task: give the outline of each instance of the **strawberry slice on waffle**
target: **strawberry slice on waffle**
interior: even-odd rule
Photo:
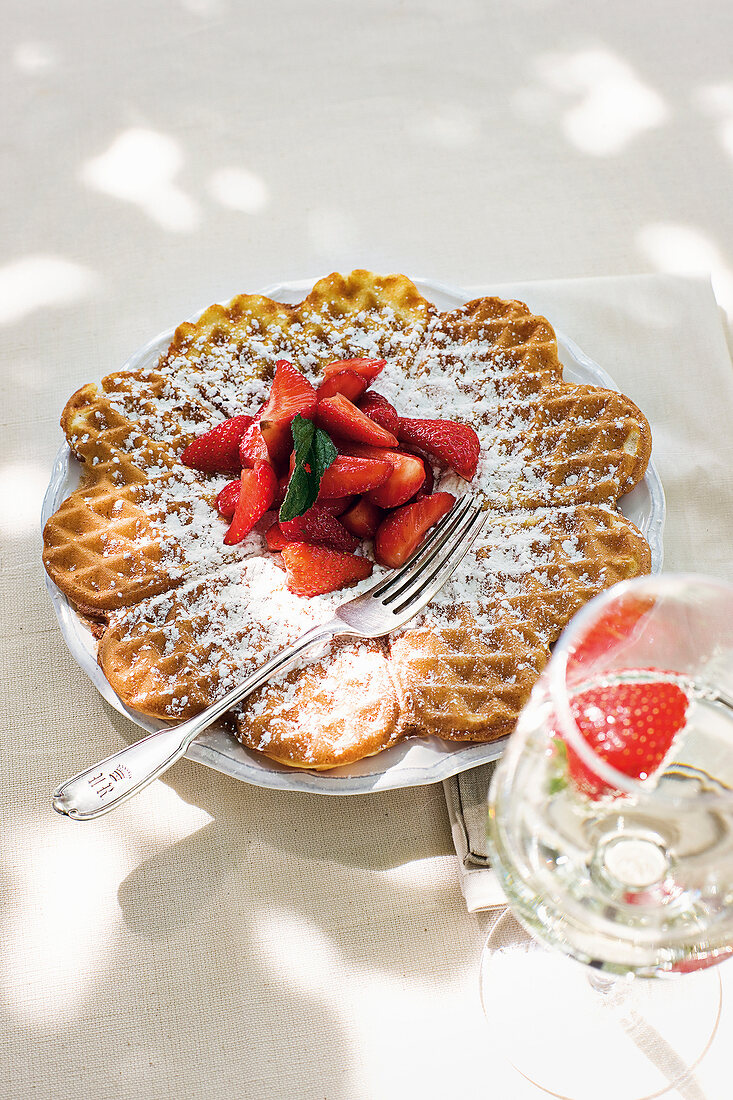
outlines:
[[[452,507],[456,498],[450,493],[438,492],[393,510],[383,519],[375,534],[374,549],[376,560],[389,568],[397,568],[403,564],[418,547],[429,529],[443,517]]]
[[[364,414],[397,438],[400,426],[400,417],[393,405],[382,395],[373,391],[367,391],[358,403],[358,407]]]
[[[228,545],[236,544],[242,541],[273,503],[278,487],[277,477],[269,462],[258,462],[253,469],[243,469],[240,478],[240,491],[231,523],[223,542]]]
[[[282,557],[286,568],[288,589],[296,595],[307,597],[323,594],[354,584],[371,575],[373,568],[372,562],[366,558],[359,556],[305,543],[290,543],[282,548]]]
[[[437,459],[442,464],[449,467],[467,480],[471,480],[476,472],[480,450],[480,442],[475,430],[468,425],[455,421],[440,419],[423,419],[401,418],[398,434],[400,443],[416,447]]]
[[[185,465],[206,473],[237,473],[241,468],[239,449],[240,442],[245,431],[254,420],[253,416],[239,415],[223,421],[205,433],[197,437],[185,448],[180,457],[180,461]]]
[[[382,359],[360,358],[353,359],[332,361],[323,368],[322,377],[328,379],[338,373],[348,370],[355,372],[365,379],[369,385],[386,366],[386,360]]]
[[[278,467],[286,465],[293,443],[290,425],[298,414],[307,419],[313,418],[317,403],[316,390],[300,371],[287,360],[277,360],[272,386],[268,400],[259,412],[259,427],[268,449],[270,460]]]
[[[319,425],[335,437],[344,438],[351,441],[379,447],[398,447],[398,438],[366,415],[343,394],[339,393],[329,398],[319,401],[316,411],[316,420]]]

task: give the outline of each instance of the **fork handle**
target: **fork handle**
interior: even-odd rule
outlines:
[[[57,788],[52,795],[54,810],[77,820],[91,820],[109,812],[144,789],[182,756],[195,738],[237,703],[260,687],[275,674],[291,665],[307,649],[346,631],[342,622],[331,620],[310,630],[294,643],[273,657],[220,699],[188,721],[156,731],[76,775]]]

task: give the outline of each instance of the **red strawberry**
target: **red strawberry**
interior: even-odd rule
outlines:
[[[432,467],[426,456],[421,453],[416,449],[406,447],[402,447],[400,453],[404,453],[416,456],[422,462],[425,474],[425,480],[418,490],[413,499],[417,500],[425,496],[432,495],[434,488],[434,475]]]
[[[329,433],[359,443],[363,443],[374,446],[394,447],[398,446],[397,437],[379,425],[363,413],[344,394],[337,394],[319,402],[315,415],[317,423]]]
[[[400,424],[400,418],[396,410],[387,399],[380,394],[373,391],[367,391],[358,403],[359,409],[371,419],[396,437],[398,435]]]
[[[328,498],[326,497],[319,497],[318,502],[318,507],[330,513],[331,515],[339,517],[350,508],[355,498],[349,494],[349,496]]]
[[[309,597],[333,591],[355,583],[371,575],[374,563],[364,557],[339,552],[328,548],[300,543],[292,543],[283,547],[282,556],[287,572],[287,588],[296,595]]]
[[[293,446],[292,432],[289,425],[298,413],[307,419],[312,419],[317,403],[316,391],[307,379],[288,360],[277,360],[270,397],[259,412],[260,428],[268,449],[271,461],[280,466],[285,464]]]
[[[384,511],[365,497],[360,497],[341,517],[341,522],[345,528],[360,539],[373,538],[376,531],[384,516]]]
[[[406,503],[416,494],[425,481],[426,474],[424,462],[414,455],[392,450],[387,450],[361,445],[354,446],[344,445],[343,452],[361,458],[369,458],[373,460],[386,459],[392,464],[392,472],[384,482],[369,492],[369,500],[383,508],[393,508]]]
[[[425,472],[425,481],[416,494],[416,499],[420,499],[424,496],[428,496],[433,493],[434,485],[434,473],[431,465],[426,459],[422,459]]]
[[[583,673],[600,657],[604,657],[621,644],[626,644],[630,641],[639,622],[653,607],[655,600],[651,597],[642,597],[629,593],[624,595],[605,608],[601,616],[584,636],[576,642],[572,651],[568,655],[568,670]]]
[[[676,735],[685,726],[688,698],[678,685],[667,682],[625,683],[590,688],[571,697],[571,712],[579,732],[598,757],[624,775],[637,780],[644,780],[660,767]],[[618,791],[595,774],[566,743],[569,777],[582,792],[594,799]]]
[[[340,393],[355,403],[368,387],[368,380],[362,375],[350,370],[343,370],[331,375],[320,384],[317,390],[317,396],[319,401]]]
[[[268,548],[272,551],[277,553],[281,551],[291,540],[286,537],[281,528],[277,520],[266,532],[265,537]]]
[[[225,485],[216,498],[216,506],[219,513],[226,519],[231,520],[236,509],[236,505],[239,498],[241,487],[241,480],[237,479]]]
[[[398,436],[401,443],[417,447],[431,455],[466,479],[471,481],[476,471],[480,449],[480,441],[474,429],[463,423],[441,419],[430,420],[401,418]]]
[[[357,358],[353,359],[335,361],[325,366],[322,371],[323,378],[327,379],[337,373],[347,370],[351,370],[365,378],[369,384],[386,366],[386,360],[381,359]]]
[[[385,508],[392,508],[400,506],[408,501],[418,492],[425,480],[425,467],[422,460],[413,455],[396,452],[386,452],[389,457],[389,461],[393,463],[393,471],[384,483],[369,492],[369,499],[380,507]]]
[[[287,521],[280,521],[280,529],[287,540],[293,542],[302,542],[326,545],[338,550],[349,551],[356,550],[360,540],[350,533],[337,518],[317,505],[313,505],[302,515]]]
[[[439,492],[398,508],[385,517],[376,532],[374,544],[375,559],[381,564],[391,568],[396,568],[402,565],[419,546],[428,530],[453,507],[456,498],[451,494]]]
[[[259,421],[254,420],[246,429],[239,443],[239,454],[242,467],[253,468],[258,461],[270,461],[270,455],[267,443],[262,433]]]
[[[381,485],[391,476],[393,469],[391,458],[382,457],[378,459],[345,456],[339,455],[323,474],[320,484],[319,497],[330,498],[361,493]],[[380,452],[386,456],[387,452]]]
[[[180,457],[180,461],[188,466],[207,473],[230,473],[239,472],[241,465],[238,449],[240,440],[246,429],[254,421],[252,416],[241,415],[225,420],[195,439],[185,448]]]
[[[239,497],[231,524],[224,538],[224,543],[230,545],[240,543],[258,521],[271,506],[277,491],[278,483],[276,475],[271,465],[267,462],[258,462],[252,470],[248,469],[242,470],[240,479],[241,485]]]

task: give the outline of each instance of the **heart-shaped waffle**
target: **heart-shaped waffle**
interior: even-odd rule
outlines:
[[[647,421],[630,400],[610,390],[564,383],[553,326],[520,303],[485,297],[441,314],[407,278],[356,271],[346,278],[336,274],[319,281],[302,303],[287,306],[258,295],[242,295],[179,326],[167,351],[152,368],[109,375],[101,384],[84,386],[68,403],[61,421],[72,450],[85,465],[81,485],[48,521],[44,533],[44,561],[51,578],[79,610],[104,624],[98,658],[108,680],[125,703],[149,715],[176,720],[196,713],[374,579],[347,591],[304,599],[292,593],[258,526],[239,545],[224,545],[225,524],[214,505],[227,477],[196,473],[179,461],[189,442],[226,417],[257,412],[268,396],[276,360],[288,359],[316,384],[324,367],[335,360],[377,356],[388,362],[374,387],[405,417],[462,421],[476,430],[482,447],[471,491],[482,496],[491,513],[483,535],[449,583],[419,618],[392,637],[371,643],[335,642],[307,663],[268,684],[236,710],[233,727],[243,743],[281,762],[317,770],[350,763],[410,736],[434,736],[457,741],[489,741],[509,732],[566,621],[593,595],[617,581],[650,570],[650,549],[639,531],[617,510],[617,500],[643,478],[652,445]],[[469,485],[457,474],[443,468],[435,473],[439,490],[464,491]]]

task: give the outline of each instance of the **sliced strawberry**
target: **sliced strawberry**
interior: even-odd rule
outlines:
[[[239,456],[239,443],[246,429],[254,421],[252,416],[241,415],[229,418],[195,439],[185,448],[180,457],[180,461],[186,466],[208,473],[236,473],[242,468]]]
[[[624,775],[637,780],[644,780],[659,768],[667,754],[676,735],[685,726],[688,698],[678,685],[667,682],[625,683],[590,688],[571,697],[571,712],[579,732],[598,757]],[[592,771],[566,743],[569,776],[579,790],[593,799],[618,791]]]
[[[476,471],[480,449],[480,441],[474,429],[464,423],[441,419],[428,420],[401,418],[398,436],[401,443],[421,449],[468,480],[472,479]]]
[[[239,498],[241,487],[241,481],[239,478],[230,482],[221,490],[216,499],[216,507],[219,513],[226,519],[231,520],[236,509],[236,505]]]
[[[288,538],[283,532],[278,522],[275,522],[266,532],[265,537],[268,548],[273,552],[279,553],[287,544],[293,540]]]
[[[389,449],[384,449],[363,445],[355,445],[343,444],[340,448],[343,454],[361,458],[369,458],[373,460],[388,460],[393,466],[392,472],[386,480],[373,490],[369,490],[369,500],[383,508],[392,508],[407,503],[417,492],[425,481],[426,473],[424,462],[415,455]]]
[[[394,452],[389,452],[389,459],[393,464],[392,473],[384,483],[369,492],[369,499],[375,504],[383,508],[392,508],[400,506],[408,501],[418,492],[425,480],[425,467],[422,460],[413,455]]]
[[[368,387],[368,381],[363,375],[351,370],[342,370],[325,379],[319,386],[317,390],[317,396],[320,401],[340,393],[355,403]]]
[[[290,475],[286,474],[278,480],[278,486],[273,503],[273,509],[277,511],[284,502]]]
[[[319,402],[315,415],[318,425],[333,435],[357,442],[374,446],[393,447],[399,446],[397,437],[379,425],[363,413],[344,394],[338,394]]]
[[[271,506],[275,497],[278,486],[277,476],[269,462],[258,462],[253,470],[243,469],[240,478],[241,487],[239,497],[231,524],[224,538],[224,543],[230,545],[239,543],[252,529],[258,521]]]
[[[421,461],[425,474],[425,480],[412,499],[418,499],[432,494],[434,490],[434,475],[432,467],[427,457],[422,453],[416,449],[402,446],[400,452],[413,455]]]
[[[288,360],[278,360],[269,398],[259,413],[260,428],[268,449],[270,460],[279,467],[284,465],[293,446],[292,433],[289,425],[298,413],[307,419],[312,419],[317,403],[316,391],[309,381]]]
[[[358,407],[366,416],[395,436],[399,434],[400,418],[396,410],[387,399],[377,392],[368,390],[358,402]]]
[[[330,378],[334,374],[349,370],[361,375],[369,383],[386,367],[386,360],[382,359],[356,358],[357,359],[341,360],[335,361],[325,366],[322,371],[323,380]]]
[[[329,498],[325,497],[319,497],[318,502],[318,506],[332,515],[339,517],[349,509],[355,500],[355,496],[349,495],[349,496]]]
[[[259,412],[259,420],[264,421],[276,421],[285,420],[289,423],[298,413],[307,418],[311,417],[316,405],[316,391],[302,373],[287,360],[282,359],[276,362],[272,386],[268,400]]]
[[[348,531],[338,519],[316,504],[312,506],[302,515],[287,521],[281,521],[279,526],[284,537],[289,541],[326,545],[334,549],[345,551],[354,551],[361,541]]]
[[[584,636],[576,642],[572,651],[568,655],[568,669],[582,674],[598,659],[606,656],[620,645],[625,645],[632,641],[635,631],[641,620],[654,606],[655,601],[653,597],[644,597],[631,593],[627,593],[617,599],[607,607]]]
[[[451,509],[456,498],[450,493],[439,492],[398,508],[385,517],[376,532],[374,544],[375,559],[381,564],[391,568],[396,568],[402,565],[419,546],[428,530]]]
[[[259,421],[254,420],[246,429],[239,443],[239,455],[242,467],[253,468],[257,462],[266,461],[271,461],[269,449],[261,429]]]
[[[346,529],[361,539],[373,538],[378,527],[384,517],[384,511],[365,497],[361,497],[343,513],[340,520]]]
[[[366,558],[318,546],[301,543],[292,543],[283,547],[282,556],[287,572],[287,586],[290,591],[299,596],[309,597],[330,592],[355,583],[371,575],[374,564]]]
[[[425,471],[425,481],[416,494],[416,499],[420,499],[424,496],[428,496],[432,494],[434,489],[434,473],[432,467],[428,461],[423,458],[422,460]]]
[[[391,458],[384,457],[377,459],[345,456],[339,455],[324,473],[320,483],[319,498],[331,498],[362,493],[380,486],[389,479],[393,471],[393,464]],[[386,456],[387,452],[380,452]]]

